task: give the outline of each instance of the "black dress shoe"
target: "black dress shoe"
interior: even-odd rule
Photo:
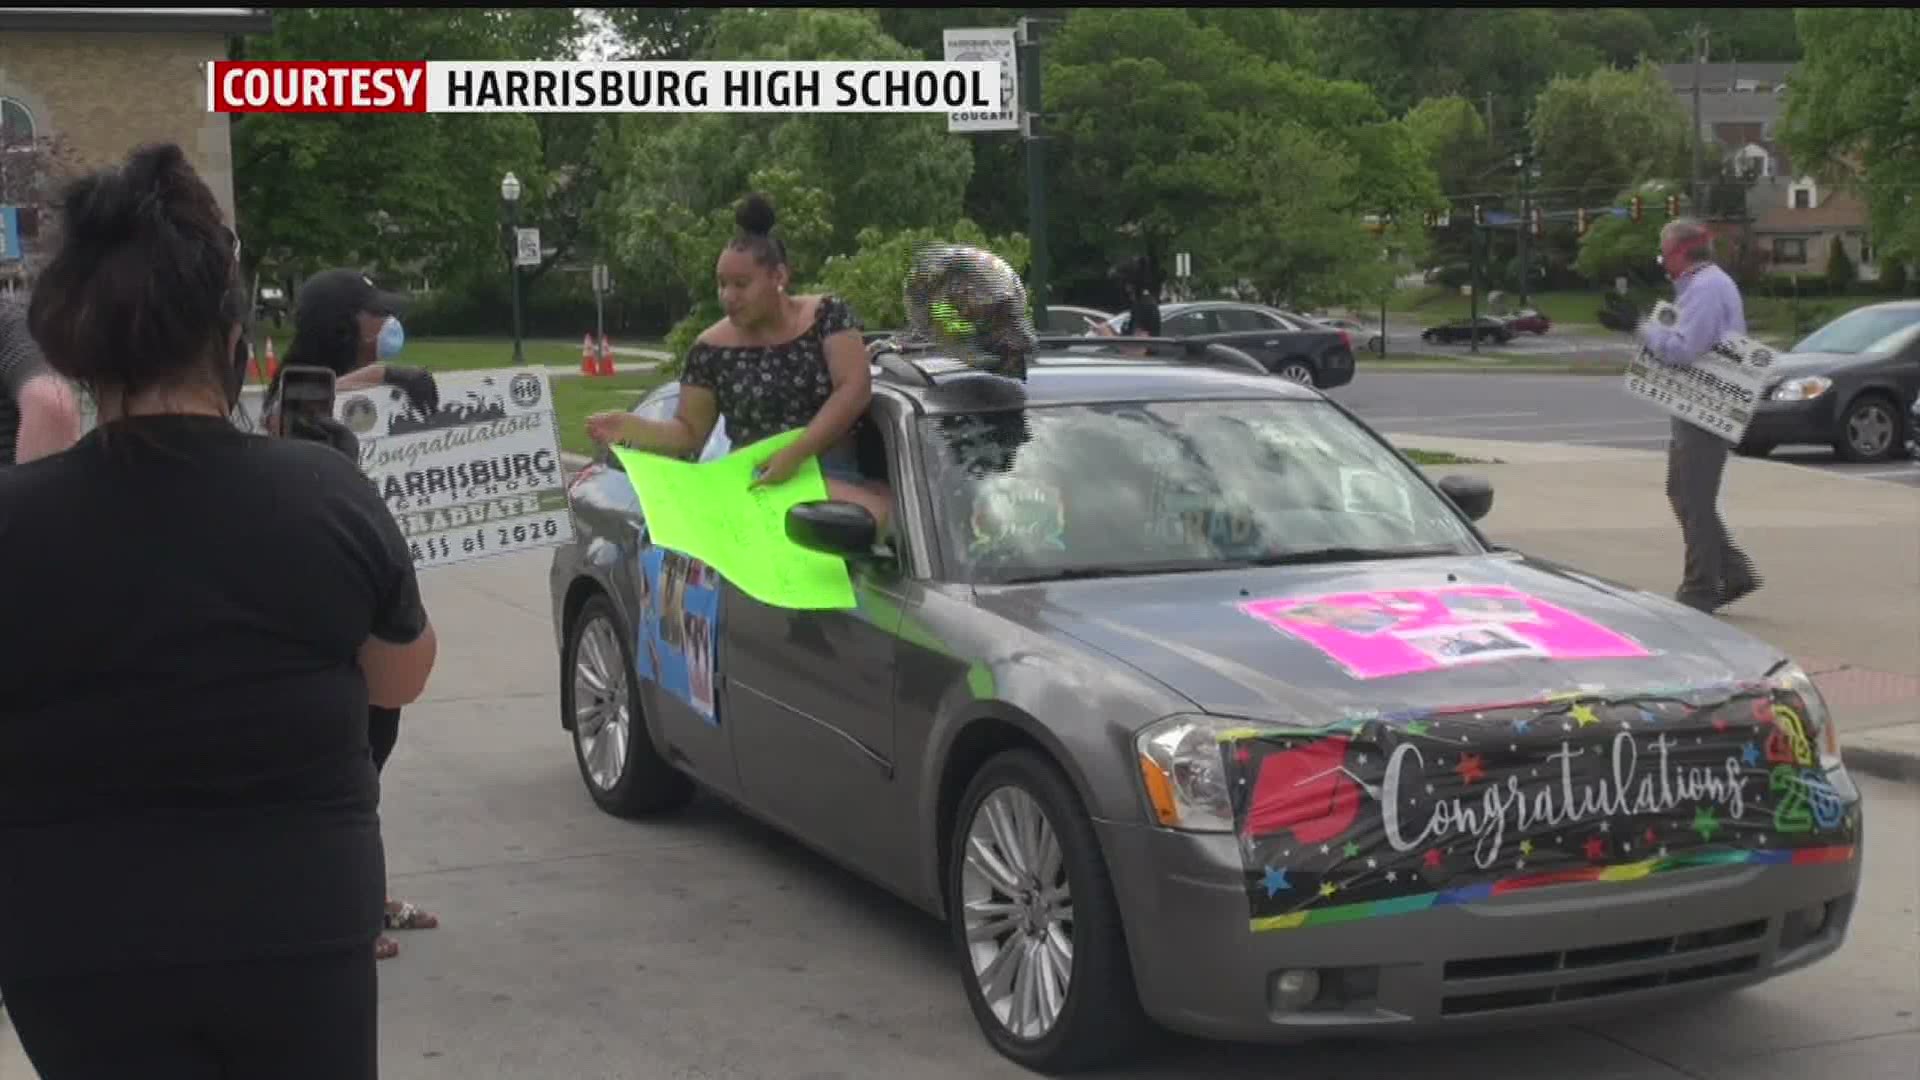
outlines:
[[[1678,602],[1702,612],[1710,614],[1725,602],[1722,598],[1714,597],[1708,597],[1682,592],[1677,592],[1674,597]]]
[[[1737,601],[1751,594],[1762,587],[1763,581],[1758,575],[1754,575],[1723,587],[1722,596],[1720,602],[1723,606]]]

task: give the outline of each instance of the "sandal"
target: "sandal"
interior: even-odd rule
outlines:
[[[395,903],[390,901],[383,914],[385,928],[392,930],[413,930],[438,928],[438,918],[408,902]]]
[[[396,957],[399,951],[399,944],[383,934],[378,936],[374,945],[374,953],[377,960],[384,960]]]

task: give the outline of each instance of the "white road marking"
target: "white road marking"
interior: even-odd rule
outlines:
[[[1410,422],[1449,422],[1458,420],[1507,418],[1540,416],[1545,414],[1533,411],[1471,414],[1436,415],[1428,414],[1408,416],[1375,417],[1357,413],[1371,425]]]
[[[1858,472],[1842,470],[1847,475],[1863,478],[1879,478],[1896,477],[1920,479],[1920,463],[1903,469],[1881,470],[1865,472]]]
[[[1630,420],[1578,421],[1552,421],[1543,423],[1476,426],[1475,431],[1556,431],[1567,428],[1632,426],[1659,423],[1665,426],[1665,421],[1658,419],[1635,419]]]

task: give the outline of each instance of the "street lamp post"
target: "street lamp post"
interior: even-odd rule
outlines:
[[[514,344],[513,363],[517,366],[525,364],[523,353],[518,249],[517,208],[521,190],[521,182],[509,171],[501,181],[500,192],[505,205],[508,227],[508,252],[511,281],[512,313]]]
[[[1519,282],[1520,304],[1523,308],[1528,305],[1529,253],[1528,235],[1531,228],[1532,216],[1529,198],[1529,183],[1532,167],[1530,154],[1514,154],[1513,162],[1520,175],[1521,197],[1521,211],[1518,229]]]

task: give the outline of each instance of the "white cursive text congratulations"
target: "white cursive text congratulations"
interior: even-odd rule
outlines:
[[[1381,796],[1383,825],[1389,844],[1399,853],[1430,847],[1456,837],[1476,837],[1475,863],[1484,870],[1498,860],[1509,824],[1525,835],[1540,827],[1556,828],[1598,819],[1670,814],[1677,809],[1710,802],[1725,807],[1733,820],[1744,814],[1746,777],[1739,758],[1727,757],[1723,773],[1711,767],[1677,767],[1669,761],[1669,750],[1676,744],[1663,734],[1652,743],[1660,764],[1654,775],[1635,775],[1640,748],[1631,733],[1619,732],[1612,744],[1612,775],[1576,784],[1571,763],[1588,752],[1603,752],[1599,746],[1578,750],[1566,743],[1544,760],[1560,762],[1559,782],[1544,781],[1523,789],[1517,774],[1487,786],[1480,798],[1438,798],[1417,836],[1405,837],[1401,821],[1402,780],[1408,757],[1414,759],[1414,779],[1424,778],[1424,760],[1417,746],[1406,742],[1395,749],[1387,764]]]

